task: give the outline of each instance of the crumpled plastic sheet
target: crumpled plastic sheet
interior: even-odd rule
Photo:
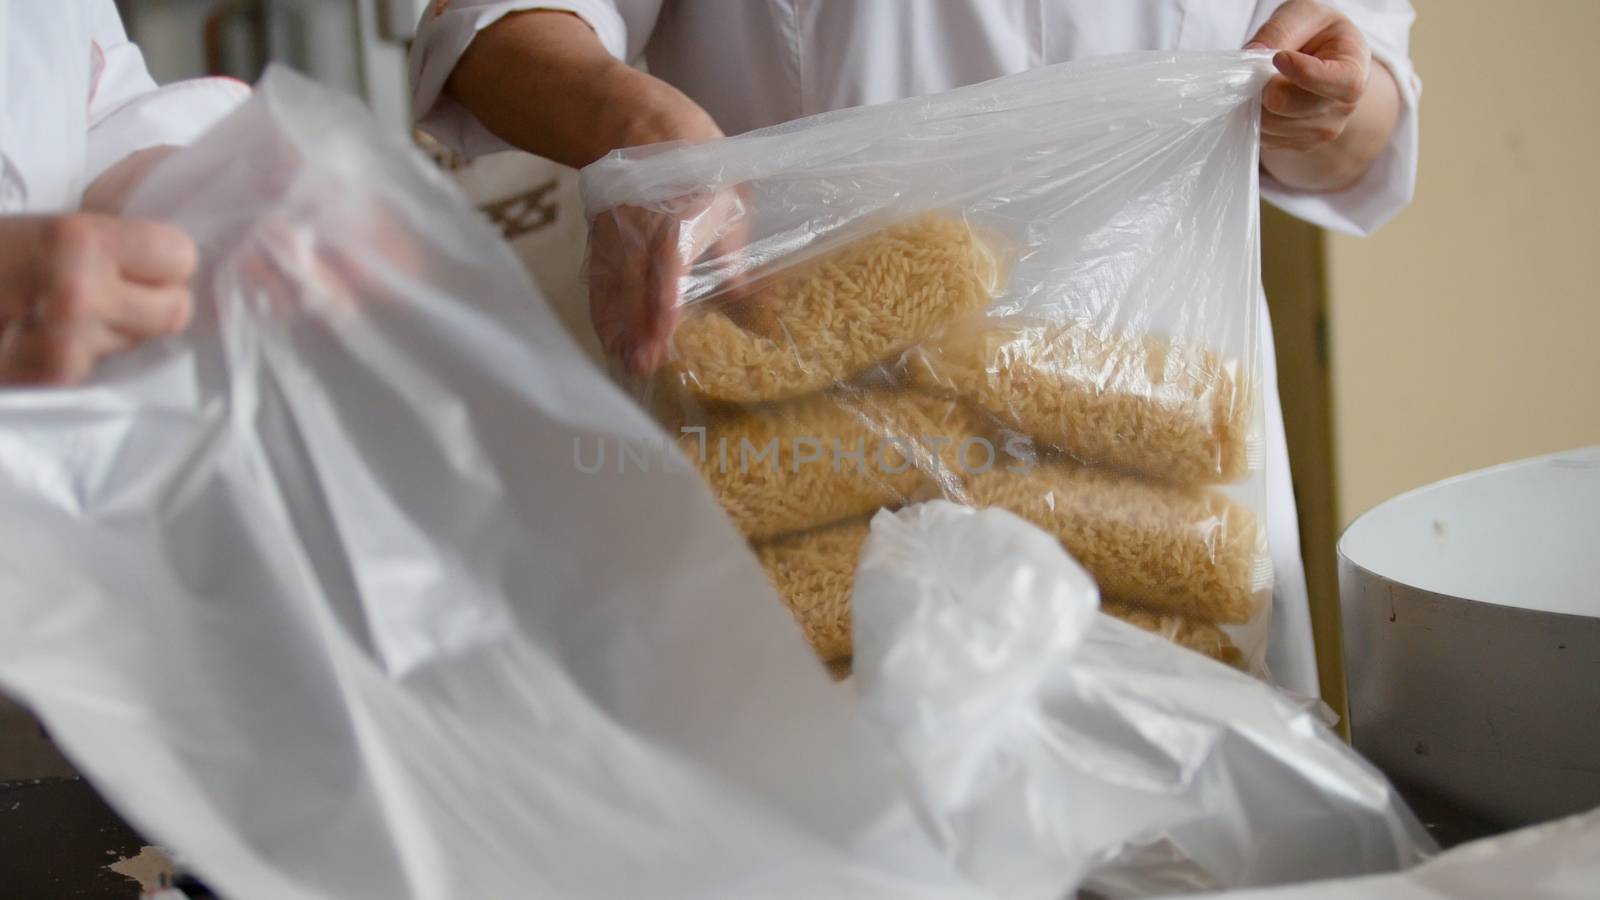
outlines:
[[[1056,884],[1082,882],[1106,896],[1131,896],[1339,876],[1353,864],[1381,871],[1417,862],[1432,845],[1384,777],[1323,726],[1317,712],[1253,678],[1095,611],[1098,597],[1088,576],[1050,536],[1001,509],[980,511],[937,501],[877,516],[862,556],[854,600],[859,650],[855,668],[864,713],[882,727],[912,773],[918,806],[964,871],[1002,897],[1051,897]]]
[[[864,576],[860,689],[830,684],[712,495],[651,421],[582,356],[498,236],[423,159],[385,134],[356,102],[274,69],[238,113],[156,171],[134,199],[134,212],[176,221],[201,243],[197,319],[187,333],[112,362],[81,389],[0,391],[0,687],[24,700],[114,806],[228,897],[1061,897],[1076,886],[1144,893],[1159,885],[1245,885],[1392,870],[1430,849],[1386,782],[1301,708],[1261,683],[1094,613],[1093,588],[1057,544],[1014,519],[925,507],[879,523]],[[588,475],[574,463],[604,445],[607,465]]]
[[[0,683],[35,709],[70,757],[144,834],[176,851],[224,896],[341,898],[595,896],[973,896],[911,824],[883,751],[820,670],[698,476],[664,452],[658,429],[580,353],[498,235],[425,160],[387,135],[359,104],[280,69],[267,75],[251,102],[157,172],[133,200],[136,213],[173,220],[198,238],[202,251],[196,322],[186,335],[116,361],[80,390],[0,392]],[[573,463],[605,446],[608,468],[587,477]]]

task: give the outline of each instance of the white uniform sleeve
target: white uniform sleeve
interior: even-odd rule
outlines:
[[[1415,14],[1407,0],[1323,0],[1349,17],[1366,35],[1374,60],[1389,68],[1400,91],[1400,112],[1391,141],[1361,180],[1347,189],[1331,193],[1313,193],[1289,189],[1263,173],[1261,184],[1263,199],[1298,217],[1327,228],[1359,235],[1368,235],[1410,203],[1414,192],[1418,154],[1418,107],[1422,86],[1409,58],[1408,37]],[[1253,35],[1283,0],[1262,0],[1249,32]]]
[[[417,125],[453,151],[470,158],[511,147],[482,126],[462,105],[443,94],[445,83],[469,45],[479,32],[512,13],[542,9],[570,12],[581,18],[593,29],[606,49],[619,59],[631,63],[640,58],[660,10],[661,0],[435,0],[423,15],[410,55],[413,114]]]
[[[133,152],[163,144],[187,145],[250,95],[249,87],[231,79],[201,78],[158,87],[147,71],[139,48],[127,39],[113,0],[97,0],[89,16],[92,44],[89,49],[92,65],[84,184],[92,183],[101,173]]]

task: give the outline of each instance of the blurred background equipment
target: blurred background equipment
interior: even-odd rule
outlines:
[[[285,64],[326,85],[363,98],[382,121],[400,133],[411,134],[406,54],[417,22],[433,0],[117,0],[130,35],[142,48],[152,75],[161,83],[204,75],[225,75],[253,84],[269,63]],[[423,134],[414,133],[419,145],[441,165],[501,232],[536,279],[573,337],[597,360],[601,352],[589,324],[586,295],[579,276],[586,236],[575,170],[520,152],[492,154],[469,163],[452,157]]]
[[[227,75],[252,84],[270,62],[285,63],[329,86],[363,97],[385,122],[409,131],[406,46],[428,0],[118,0],[130,37],[141,45],[151,74],[161,83],[203,75]]]

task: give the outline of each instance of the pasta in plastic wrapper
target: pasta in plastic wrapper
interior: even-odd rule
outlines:
[[[666,359],[639,390],[661,423],[678,432],[735,523],[763,557],[785,560],[773,580],[821,657],[838,665],[851,649],[837,637],[841,590],[831,558],[816,557],[814,578],[788,549],[811,541],[840,546],[829,527],[932,497],[1015,512],[1056,534],[1113,601],[1147,612],[1133,619],[1261,675],[1264,671],[1273,568],[1264,524],[1262,346],[1257,214],[1258,95],[1270,70],[1262,55],[1210,53],[1181,57],[1149,55],[1079,64],[1075,80],[1042,69],[925,98],[833,112],[711,143],[618,150],[582,171],[591,226],[590,303],[600,311],[676,302]],[[1125,87],[1180,84],[1157,100]]]
[[[275,68],[237,113],[157,168],[132,199],[132,212],[183,226],[201,247],[194,322],[182,335],[109,362],[80,389],[0,391],[0,688],[35,710],[70,759],[145,837],[169,849],[223,896],[241,898],[629,897],[1062,898],[1082,884],[1111,897],[1394,871],[1431,849],[1389,784],[1309,713],[1263,682],[1096,613],[1098,589],[1053,533],[1009,512],[916,500],[947,491],[945,448],[906,447],[921,474],[890,499],[835,504],[810,527],[762,540],[752,551],[684,447],[585,357],[502,241],[438,172],[347,98]],[[1261,67],[1239,54],[1148,63],[1067,68],[1018,81],[1041,90],[1093,80],[1111,94],[1166,105]],[[875,383],[830,388],[871,430],[900,408],[913,429],[970,429],[971,405]],[[815,642],[850,640],[857,678],[833,685],[774,593],[776,579],[797,612],[816,611]],[[719,409],[731,423],[784,408]],[[813,393],[774,403],[817,404]]]

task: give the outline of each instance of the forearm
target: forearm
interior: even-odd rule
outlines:
[[[461,103],[491,132],[514,146],[573,167],[581,167],[618,148],[669,140],[705,140],[722,136],[706,111],[671,86],[611,57],[587,23],[567,12],[537,11],[510,15],[478,34],[447,82],[446,93]]]
[[[1389,143],[1397,123],[1401,101],[1398,87],[1387,67],[1374,60],[1369,81],[1352,116],[1338,137],[1309,150],[1263,147],[1261,153],[1261,166],[1280,183],[1290,188],[1314,192],[1332,192],[1348,187],[1361,179]]]

